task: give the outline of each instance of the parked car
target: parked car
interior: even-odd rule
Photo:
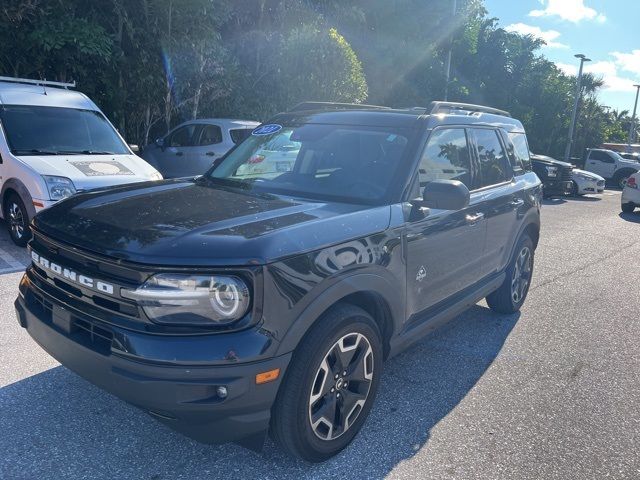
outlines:
[[[531,154],[532,168],[543,183],[544,197],[562,196],[571,194],[574,188],[573,179],[573,165],[568,163],[559,161],[551,157],[543,155]]]
[[[77,192],[106,186],[163,179],[159,172],[135,154],[95,104],[82,93],[70,90],[75,84],[5,77],[0,77],[0,214],[5,219],[11,238],[16,245],[25,246],[30,237],[28,223],[36,213]]]
[[[177,126],[166,135],[157,139],[154,143],[145,147],[142,152],[142,157],[161,172],[165,178],[174,178],[199,175],[203,174],[211,167],[215,160],[220,158],[224,155],[235,145],[243,141],[259,123],[253,121],[225,119],[202,119],[185,122]]]
[[[621,198],[621,208],[622,212],[629,213],[633,212],[635,208],[640,207],[640,171],[629,176],[623,190]]]
[[[239,167],[237,174],[262,176],[269,174],[276,176],[284,172],[288,172],[292,170],[300,149],[300,142],[291,141],[290,135],[283,134],[278,136],[271,141],[266,143],[244,164]]]
[[[605,184],[605,179],[602,177],[594,173],[576,168],[573,168],[572,173],[572,186],[571,195],[578,196],[589,194],[600,194],[604,192]]]
[[[584,165],[585,170],[598,174],[615,185],[620,188],[624,188],[628,177],[632,174],[640,170],[640,164],[636,161],[624,158],[618,153],[611,150],[599,149],[587,149]]]
[[[260,448],[268,431],[287,452],[313,462],[324,461],[351,443],[371,411],[382,373],[383,362],[485,297],[493,311],[511,315],[522,307],[530,287],[540,226],[541,182],[527,167],[530,158],[523,124],[497,109],[436,101],[429,109],[394,110],[382,107],[308,102],[271,119],[202,177],[165,181],[156,186],[120,187],[96,194],[79,194],[36,216],[33,223],[32,262],[22,280],[15,306],[19,323],[47,351],[67,367],[179,431],[205,443],[235,441],[252,448]],[[277,174],[242,173],[241,167],[278,139],[300,145],[293,169]]]
[[[636,162],[640,161],[640,153],[619,152],[618,152],[621,157],[627,160],[630,160]]]

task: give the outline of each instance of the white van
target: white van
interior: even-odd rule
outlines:
[[[134,153],[96,105],[84,94],[68,89],[76,84],[0,77],[0,215],[5,219],[12,239],[17,245],[25,246],[30,237],[28,223],[37,212],[77,192],[107,186],[163,179],[158,171]]]

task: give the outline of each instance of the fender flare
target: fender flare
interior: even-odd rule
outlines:
[[[4,215],[4,201],[7,190],[12,190],[17,193],[20,198],[23,202],[29,216],[29,221],[35,216],[36,212],[32,197],[26,186],[17,178],[11,178],[3,183],[1,192],[0,193],[0,200],[2,204],[2,215]]]
[[[389,336],[392,337],[404,315],[405,303],[404,296],[395,294],[400,290],[388,279],[375,273],[366,273],[362,272],[344,277],[322,290],[318,290],[313,294],[317,297],[301,313],[285,334],[280,343],[276,355],[288,353],[294,350],[308,331],[315,323],[329,308],[348,296],[355,293],[372,293],[381,297],[387,304],[391,318],[391,331]]]
[[[537,247],[540,231],[541,226],[539,214],[531,210],[524,216],[524,217],[514,241],[511,246],[509,257],[509,263],[513,257],[515,250],[520,239],[527,229],[533,226],[536,230],[538,235],[538,239],[533,239],[535,244],[534,246]]]

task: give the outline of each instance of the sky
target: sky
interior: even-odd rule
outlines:
[[[640,0],[484,0],[490,17],[498,17],[500,26],[508,30],[540,37],[548,43],[540,52],[568,73],[576,75],[580,61],[573,55],[584,54],[593,61],[585,64],[585,71],[604,77],[606,85],[598,95],[602,103],[617,110],[633,110],[636,89],[632,86],[640,83]]]

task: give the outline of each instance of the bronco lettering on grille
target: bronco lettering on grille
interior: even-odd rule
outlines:
[[[114,285],[88,277],[54,263],[32,251],[31,256],[34,264],[59,276],[67,280],[80,285],[97,291],[101,293],[112,295],[114,294]]]

